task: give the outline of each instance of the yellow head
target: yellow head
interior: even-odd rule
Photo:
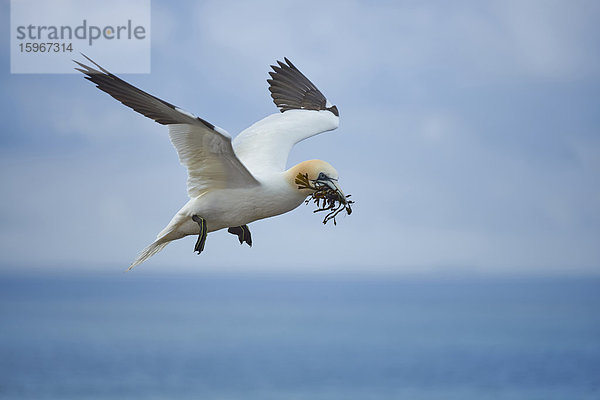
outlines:
[[[309,188],[299,189],[295,179],[298,174],[307,175],[310,182],[316,187],[327,187],[337,192],[339,199],[344,203],[346,203],[346,198],[341,188],[338,184],[339,175],[335,168],[325,161],[316,159],[302,162],[289,169],[286,173],[286,178],[290,184],[294,186],[299,191],[308,196],[313,190]]]

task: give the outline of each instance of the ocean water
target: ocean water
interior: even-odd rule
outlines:
[[[468,400],[473,399],[600,399],[600,278],[462,279],[404,279],[396,277],[249,276],[243,277],[150,277],[134,273],[113,276],[60,278],[0,277],[0,399],[346,399]]]

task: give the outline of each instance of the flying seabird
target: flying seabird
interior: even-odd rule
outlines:
[[[271,96],[280,112],[270,115],[248,127],[234,139],[223,129],[176,106],[144,92],[114,75],[84,55],[97,69],[76,61],[80,68],[75,68],[100,89],[127,106],[160,124],[168,126],[170,140],[177,151],[181,163],[188,170],[187,189],[190,200],[180,209],[170,222],[157,236],[156,240],[140,252],[128,269],[135,267],[160,251],[170,242],[191,235],[199,235],[194,250],[200,254],[204,249],[207,233],[227,228],[230,233],[237,235],[240,243],[252,244],[251,235],[247,225],[254,221],[286,213],[303,203],[315,190],[297,185],[296,178],[301,173],[318,187],[328,188],[337,194],[340,203],[346,204],[346,197],[338,184],[338,172],[327,162],[320,160],[304,161],[286,170],[288,155],[295,144],[314,135],[335,129],[339,126],[339,113],[337,107],[329,102],[317,87],[286,58],[273,67],[268,80]]]

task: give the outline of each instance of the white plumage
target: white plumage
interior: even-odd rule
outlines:
[[[178,212],[152,243],[141,252],[128,269],[138,265],[164,248],[169,242],[190,235],[200,235],[195,250],[201,253],[207,233],[225,228],[238,236],[240,243],[252,243],[247,223],[288,212],[301,204],[311,192],[311,189],[299,189],[294,178],[299,174],[307,174],[309,179],[338,191],[340,199],[346,198],[337,184],[338,172],[329,164],[320,160],[305,161],[285,171],[288,156],[294,144],[317,134],[337,128],[339,123],[337,106],[332,106],[317,88],[287,59],[272,68],[269,91],[281,113],[270,115],[242,131],[233,141],[227,132],[190,113],[140,90],[117,77],[86,57],[98,70],[78,62],[79,70],[99,88],[129,107],[161,124],[168,125],[170,139],[178,153],[181,164],[187,168],[188,174],[187,188],[190,199]]]

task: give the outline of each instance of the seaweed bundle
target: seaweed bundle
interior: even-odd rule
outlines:
[[[338,192],[325,185],[316,184],[316,181],[312,181],[308,178],[308,174],[303,174],[299,173],[295,179],[295,183],[299,185],[298,189],[311,189],[313,191],[305,201],[305,204],[309,204],[312,200],[317,205],[317,209],[313,211],[314,213],[321,212],[327,212],[322,224],[326,224],[328,221],[333,220],[334,225],[337,225],[336,220],[336,216],[345,210],[349,216],[352,212],[351,206],[355,202],[349,199],[350,195],[345,195],[345,197]]]

